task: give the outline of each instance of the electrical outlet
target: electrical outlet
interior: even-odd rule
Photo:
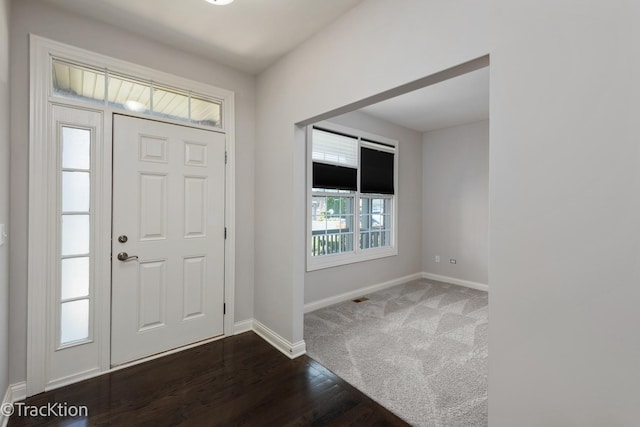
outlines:
[[[453,264],[457,264],[457,263],[456,259],[450,259],[450,263]]]
[[[440,257],[439,255],[435,255],[435,262],[438,263],[440,262]]]

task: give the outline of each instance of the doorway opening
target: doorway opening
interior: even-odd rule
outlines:
[[[470,424],[464,421],[487,419],[488,331],[488,280],[489,82],[489,60],[487,56],[310,119],[300,125],[322,127],[345,135],[345,127],[398,140],[397,209],[390,212],[398,217],[397,238],[397,255],[346,265],[306,270],[305,275],[305,339],[308,354],[394,412],[414,424]],[[387,228],[378,221],[390,213],[381,206],[375,212],[357,204],[352,210],[320,213],[314,211],[313,199],[307,198],[306,214],[336,226],[323,228],[323,234],[348,235],[352,223],[366,232],[384,232]],[[337,201],[347,197],[342,189],[320,188]],[[462,391],[452,404],[446,398],[453,390]],[[321,151],[308,140],[306,150]],[[311,163],[330,163],[316,156]],[[316,187],[310,174],[308,189]],[[364,297],[369,301],[357,303],[353,299]],[[304,238],[312,242],[313,229]],[[394,396],[412,396],[399,402]],[[372,196],[384,198],[383,192]],[[318,255],[332,257],[332,253]]]

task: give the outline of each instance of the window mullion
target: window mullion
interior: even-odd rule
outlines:
[[[358,136],[357,163],[357,188],[354,200],[355,205],[354,208],[356,215],[354,229],[354,252],[357,256],[361,251],[360,244],[361,235],[360,237],[360,184],[361,176],[360,178],[361,170],[360,166],[361,158],[361,145],[362,139]]]
[[[105,77],[104,80],[104,95],[103,104],[106,108],[108,106],[109,82],[109,73],[108,69],[105,69],[104,72]]]
[[[354,253],[358,254],[361,250],[360,249],[360,193],[356,192],[354,199],[354,213],[355,217],[354,220]]]

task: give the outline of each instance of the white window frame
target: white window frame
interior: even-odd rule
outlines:
[[[328,121],[323,121],[307,126],[306,130],[307,160],[307,207],[305,211],[307,219],[306,248],[307,272],[360,262],[398,255],[398,168],[399,142],[396,140],[340,125],[335,124]],[[360,249],[360,220],[359,204],[361,196],[360,190],[360,155],[363,139],[377,142],[394,147],[394,193],[391,197],[392,201],[392,214],[391,245],[382,247]],[[333,192],[313,193],[312,176],[313,165],[312,154],[312,133],[314,127],[354,137],[358,139],[357,191],[353,193],[345,193]],[[334,197],[353,197],[354,202],[353,211],[354,215],[353,236],[353,251],[326,255],[312,256],[312,213],[311,208],[314,195],[318,196],[323,195]],[[362,196],[375,198],[376,194],[364,193]],[[378,195],[382,198],[388,198],[390,195]]]
[[[62,166],[62,149],[63,143],[61,130],[65,127],[84,129],[89,131],[91,140],[90,149],[90,202],[88,214],[90,218],[90,226],[91,238],[99,233],[100,213],[104,210],[100,199],[96,197],[98,185],[95,180],[101,156],[97,154],[103,152],[103,132],[101,128],[103,121],[103,117],[101,113],[89,110],[82,110],[75,108],[68,108],[61,105],[53,104],[51,111],[51,133],[53,142],[57,143],[57,166],[55,187],[57,192],[56,214],[58,215],[58,223],[54,232],[56,244],[62,241],[62,224],[59,219],[63,216],[62,201],[62,176],[64,168]],[[51,333],[55,339],[53,346],[56,351],[78,346],[94,342],[95,294],[96,256],[99,252],[95,246],[95,238],[90,240],[88,257],[90,258],[88,296],[77,299],[89,299],[89,319],[88,336],[81,340],[61,343],[61,306],[63,301],[61,294],[61,262],[65,257],[61,254],[61,244],[55,245],[58,261],[52,268],[56,270],[56,291],[51,293],[56,304],[54,309],[55,321],[50,324],[55,328]]]
[[[225,241],[225,282],[224,287],[226,310],[224,318],[224,336],[234,335],[235,257],[235,121],[234,92],[173,75],[30,34],[29,192],[28,235],[27,376],[26,395],[29,396],[111,371],[110,357],[111,319],[111,205],[112,125],[113,115],[124,111],[105,105],[53,96],[52,87],[52,59],[56,58],[106,69],[125,75],[158,82],[165,86],[178,88],[223,101],[222,122],[219,128],[163,118],[163,122],[215,131],[226,135],[225,223],[228,237]],[[95,202],[101,207],[96,214],[94,227],[95,237],[94,287],[93,342],[100,347],[93,369],[73,373],[63,378],[51,378],[52,351],[56,339],[49,324],[54,290],[51,284],[57,284],[57,218],[55,210],[59,196],[55,188],[57,174],[55,144],[51,143],[50,125],[52,105],[59,105],[83,111],[102,113],[102,134],[96,137],[105,143],[96,155],[95,183]],[[158,117],[127,111],[128,116],[158,119]],[[82,344],[72,347],[77,349],[82,348]],[[148,360],[142,359],[131,364]]]

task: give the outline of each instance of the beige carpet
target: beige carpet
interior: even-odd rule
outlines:
[[[487,426],[488,325],[488,296],[485,292],[440,282],[422,279],[367,295],[370,300],[357,303],[349,301],[309,313],[305,317],[305,338],[309,355],[414,426]]]

